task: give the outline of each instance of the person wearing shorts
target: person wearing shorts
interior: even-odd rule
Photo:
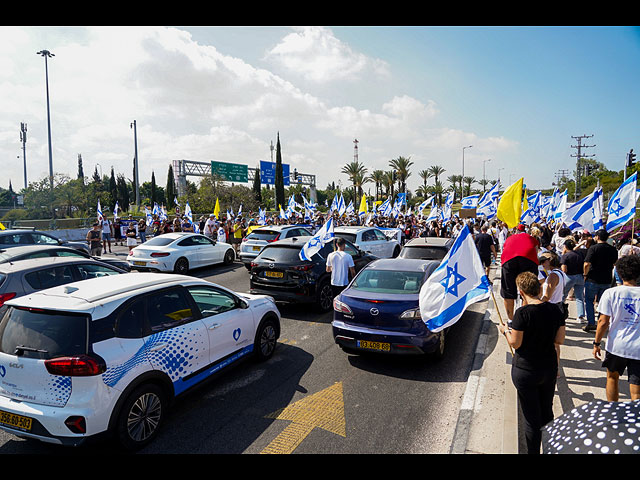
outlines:
[[[622,285],[610,288],[603,292],[598,305],[599,316],[593,344],[593,354],[596,359],[601,360],[601,342],[606,332],[607,337],[605,349],[606,353],[602,365],[607,370],[606,393],[608,401],[617,402],[619,398],[619,377],[627,370],[631,399],[640,401],[640,290],[636,281],[640,276],[640,257],[636,255],[628,255],[620,258],[615,264],[616,270],[622,281]]]
[[[539,243],[534,237],[524,231],[524,227],[518,229],[520,233],[515,234],[508,237],[505,242],[502,250],[501,261],[501,292],[509,322],[513,320],[515,301],[518,297],[518,290],[516,284],[516,279],[519,274],[527,271],[538,275],[538,251]]]

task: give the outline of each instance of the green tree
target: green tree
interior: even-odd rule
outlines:
[[[168,170],[165,194],[166,206],[174,206],[174,200],[176,196],[176,188],[174,174],[173,169],[170,163]]]
[[[406,181],[411,174],[410,168],[413,164],[409,157],[400,157],[390,160],[389,164],[396,172],[401,192],[406,194]]]
[[[260,205],[262,202],[262,194],[261,183],[260,170],[259,166],[255,170],[254,180],[253,185],[253,190],[256,200]]]
[[[275,183],[275,193],[276,205],[275,207],[277,211],[279,205],[284,205],[285,203],[284,181],[282,163],[281,148],[279,136],[279,131],[277,135],[276,154],[276,160]]]

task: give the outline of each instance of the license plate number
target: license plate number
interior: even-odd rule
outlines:
[[[134,265],[141,266],[145,266],[146,264],[146,262],[140,261],[133,261]]]
[[[390,351],[390,343],[379,342],[365,341],[358,341],[356,345],[360,348],[375,350],[382,351]]]
[[[266,277],[275,278],[283,278],[283,272],[268,271],[264,273]]]
[[[27,431],[31,430],[32,424],[32,419],[28,417],[23,416],[14,414],[8,412],[0,411],[0,424],[6,425],[15,428],[22,430]]]
[[[258,246],[254,246],[252,247],[253,251],[257,251],[261,250],[262,247]]]

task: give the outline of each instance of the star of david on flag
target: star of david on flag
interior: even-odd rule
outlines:
[[[312,256],[320,250],[324,245],[335,237],[333,222],[333,217],[329,217],[328,221],[318,230],[315,235],[308,240],[299,252],[299,258],[302,260],[310,261]]]
[[[456,323],[461,317],[469,305],[489,298],[491,286],[487,277],[472,236],[466,224],[456,239],[452,247],[439,266],[424,283],[421,288],[419,296],[419,305],[422,318],[429,330],[433,332],[438,332]]]
[[[623,225],[635,215],[637,196],[637,172],[635,172],[616,190],[609,200],[607,209],[608,215],[606,229],[609,232]]]

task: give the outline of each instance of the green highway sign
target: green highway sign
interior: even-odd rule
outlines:
[[[212,175],[219,175],[226,181],[248,183],[248,166],[246,165],[236,164],[224,162],[212,161],[211,166]]]

